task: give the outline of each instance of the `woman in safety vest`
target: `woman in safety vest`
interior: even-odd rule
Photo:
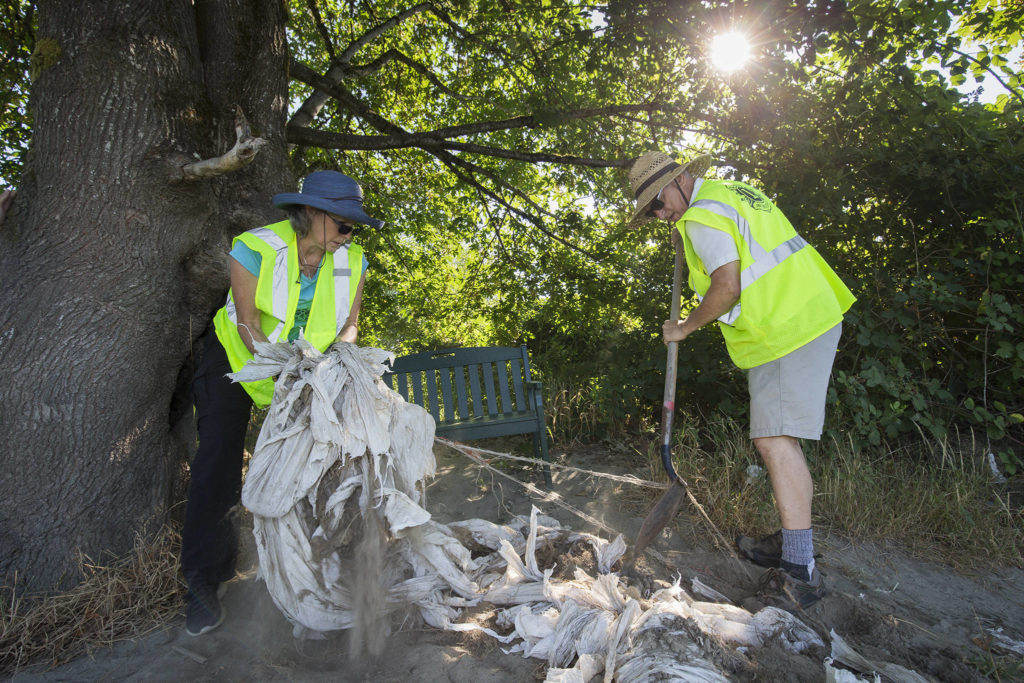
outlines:
[[[825,586],[815,563],[811,524],[812,481],[798,438],[819,440],[823,425],[826,393],[844,316],[856,298],[816,251],[795,230],[775,204],[756,188],[738,181],[702,179],[711,162],[707,154],[682,165],[658,150],[641,155],[629,173],[636,201],[635,222],[657,218],[675,225],[673,244],[683,243],[690,284],[701,302],[684,320],[668,320],[663,325],[664,342],[679,342],[704,325],[718,321],[733,363],[748,371],[751,421],[750,435],[769,472],[782,525],[780,532],[761,539],[740,536],[736,543],[747,558],[770,569],[760,580],[761,598],[783,607],[807,608],[825,595]]]
[[[269,405],[274,389],[273,380],[234,383],[225,376],[242,368],[254,355],[254,342],[295,341],[300,334],[321,352],[337,341],[354,343],[367,264],[360,247],[350,242],[361,224],[379,228],[383,223],[364,212],[361,187],[352,178],[336,171],[318,171],[306,177],[301,192],[274,195],[272,203],[286,212],[286,220],[248,231],[234,238],[231,253],[230,289],[225,306],[214,315],[215,335],[209,335],[193,383],[199,445],[191,466],[191,481],[182,538],[182,569],[188,585],[186,632],[198,636],[216,628],[225,619],[218,588],[233,576],[238,542],[235,526],[228,513],[240,499],[244,440],[253,404],[262,407]]]

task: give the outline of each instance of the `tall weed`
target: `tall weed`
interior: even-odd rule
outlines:
[[[896,542],[911,553],[967,568],[983,561],[987,565],[1024,565],[1024,511],[1009,499],[1009,493],[993,487],[983,455],[983,443],[968,436],[958,439],[923,439],[915,447],[905,446],[899,453],[861,447],[854,438],[829,438],[819,442],[802,442],[815,484],[814,523],[817,528],[833,530],[855,539]],[[695,419],[683,417],[675,430],[673,442],[673,465],[719,529],[729,538],[738,532],[758,534],[772,532],[780,526],[768,475],[747,469],[763,465],[742,423],[726,418]],[[646,445],[649,476],[664,479],[657,440]]]

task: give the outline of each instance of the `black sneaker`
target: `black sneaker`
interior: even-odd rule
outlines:
[[[780,567],[782,551],[782,532],[780,530],[772,534],[758,539],[742,535],[737,536],[735,542],[737,548],[744,557],[752,562],[761,566],[776,568]]]
[[[816,567],[811,573],[810,580],[806,581],[792,575],[781,569],[771,568],[758,579],[758,598],[767,604],[791,611],[797,608],[806,609],[818,602],[827,592],[823,578]]]
[[[190,585],[187,600],[186,633],[191,636],[199,636],[214,630],[224,621],[225,615],[220,599],[223,595],[226,588],[223,584],[218,587],[202,582]]]

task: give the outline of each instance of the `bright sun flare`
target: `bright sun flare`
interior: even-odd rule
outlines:
[[[750,47],[747,38],[739,32],[730,32],[717,35],[712,41],[711,48],[711,59],[716,68],[727,73],[736,71],[744,66],[750,56]]]

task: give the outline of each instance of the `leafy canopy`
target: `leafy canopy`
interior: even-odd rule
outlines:
[[[1020,467],[1022,396],[1015,388],[1024,374],[1021,189],[1024,185],[1020,32],[1024,5],[983,0],[759,2],[583,2],[466,0],[435,2],[289,0],[292,118],[287,131],[297,177],[320,168],[338,168],[361,180],[370,210],[388,223],[363,239],[373,264],[362,322],[362,340],[401,352],[459,344],[528,343],[548,384],[574,384],[610,428],[652,417],[657,406],[664,358],[659,322],[667,316],[671,260],[668,225],[626,226],[630,205],[625,169],[645,149],[660,147],[681,156],[699,148],[716,154],[718,174],[762,186],[853,289],[859,300],[850,313],[834,376],[832,424],[867,446],[979,427],[1010,471]],[[708,330],[686,340],[680,367],[680,406],[742,416],[746,402],[742,375],[730,366],[718,335]],[[5,97],[3,178],[11,179],[26,147],[30,118],[26,103],[33,3],[12,1],[5,8],[14,20],[3,34]],[[711,37],[729,29],[748,35],[754,57],[746,68],[724,76],[706,58]]]

